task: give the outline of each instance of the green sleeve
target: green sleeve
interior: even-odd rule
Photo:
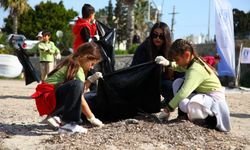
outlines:
[[[204,75],[200,71],[195,68],[191,68],[186,72],[184,82],[180,89],[176,94],[173,99],[169,102],[169,106],[174,109],[177,107],[178,107],[180,101],[186,98],[204,81]]]
[[[83,70],[80,66],[80,68],[76,75],[76,79],[78,79],[84,82],[85,82],[85,75]]]
[[[56,54],[60,53],[60,50],[56,47],[54,43],[53,42],[52,47],[54,54]]]
[[[45,52],[45,43],[44,42],[40,42],[39,44],[38,42],[38,50],[40,51]]]

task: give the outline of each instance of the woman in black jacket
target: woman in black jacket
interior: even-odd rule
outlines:
[[[163,22],[159,22],[155,23],[150,32],[150,34],[143,43],[139,45],[135,52],[131,65],[132,66],[140,64],[147,62],[154,61],[157,56],[162,56],[166,58],[169,58],[168,53],[171,46],[171,33],[169,28],[167,24]],[[161,90],[162,95],[167,103],[173,96],[172,87],[172,83],[173,71],[166,67],[163,68],[162,79],[162,83],[161,87],[162,91]]]

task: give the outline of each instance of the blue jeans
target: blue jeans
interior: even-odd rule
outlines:
[[[83,82],[79,80],[72,80],[63,84],[56,88],[56,107],[54,112],[53,115],[60,116],[61,116],[62,120],[67,123],[71,122],[75,122],[80,123],[81,121],[81,103],[82,99],[81,98],[83,91]]]

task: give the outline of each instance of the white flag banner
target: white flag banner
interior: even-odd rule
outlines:
[[[221,56],[221,60],[219,64],[218,65],[218,72],[220,76],[231,76],[235,77],[235,50],[234,33],[233,18],[232,9],[231,5],[228,0],[214,0],[215,4],[215,20],[216,40],[217,50],[220,56]]]
[[[241,52],[241,54],[240,59],[242,64],[250,64],[250,48],[248,48],[244,47]]]

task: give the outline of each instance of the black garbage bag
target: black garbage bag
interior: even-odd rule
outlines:
[[[116,30],[112,28],[110,28],[101,22],[100,21],[96,21],[96,25],[98,34],[100,36],[100,40],[96,42],[101,47],[102,61],[99,63],[100,67],[100,71],[104,74],[110,73],[114,71],[115,59],[115,55],[114,51],[116,36]]]
[[[127,68],[116,71],[110,74],[104,75],[103,79],[99,79],[98,85],[97,94],[90,99],[86,99],[89,105],[95,116],[103,120],[115,121],[132,117],[138,114],[138,112],[147,113],[155,113],[160,111],[160,81],[161,67],[153,62],[151,62]]]
[[[16,48],[16,53],[19,60],[22,65],[24,70],[25,84],[27,85],[35,81],[39,83],[40,81],[40,76],[39,72],[35,69],[30,61],[30,60],[27,54],[20,44],[18,44],[19,48],[17,50]]]

